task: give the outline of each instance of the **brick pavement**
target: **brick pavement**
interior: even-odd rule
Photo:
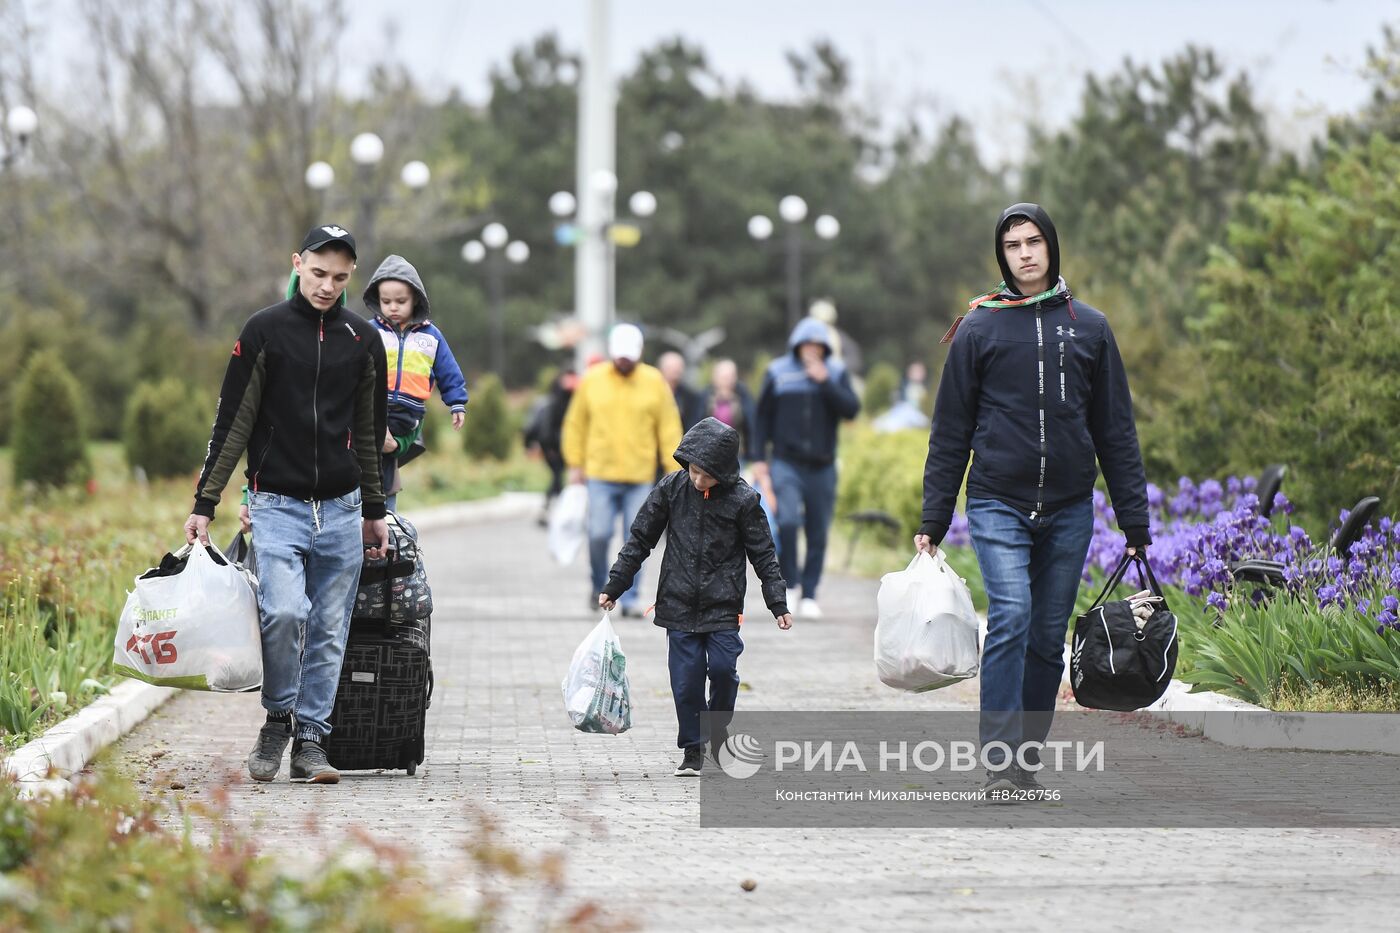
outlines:
[[[627,654],[635,707],[633,731],[617,738],[574,732],[562,708],[560,682],[575,646],[598,616],[584,608],[588,585],[584,559],[564,570],[549,563],[541,532],[525,520],[428,531],[423,542],[435,593],[434,654],[438,692],[429,714],[428,759],[417,775],[356,773],[330,789],[287,784],[255,785],[239,780],[227,784],[230,823],[257,831],[269,851],[292,858],[342,847],[350,824],[417,851],[447,892],[467,894],[477,889],[462,851],[483,812],[497,823],[502,841],[532,854],[560,850],[567,857],[568,898],[594,898],[654,929],[915,929],[1005,926],[1023,930],[1197,927],[1263,930],[1372,923],[1394,904],[1400,832],[1385,830],[1019,830],[699,829],[697,782],[669,776],[677,756],[662,631],[638,620],[615,620]],[[829,617],[779,632],[756,602],[744,627],[741,709],[918,709],[975,708],[976,681],[917,697],[880,686],[870,663],[874,581],[835,578],[822,594]],[[130,775],[152,794],[178,781],[182,800],[205,800],[240,769],[261,717],[256,697],[185,693],[170,702],[120,744],[101,767]],[[508,926],[534,926],[535,894],[519,894]],[[758,882],[752,893],[740,889],[744,878]]]

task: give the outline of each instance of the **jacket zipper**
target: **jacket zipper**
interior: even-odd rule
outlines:
[[[396,336],[398,340],[398,354],[396,364],[397,369],[394,390],[394,395],[396,400],[401,389],[404,353],[407,329],[400,332],[396,332]]]
[[[1047,465],[1047,438],[1045,392],[1045,353],[1043,323],[1041,305],[1036,303],[1037,352],[1038,362],[1038,419],[1040,460],[1036,505],[1029,517],[1034,521],[1043,509],[1043,499]]]
[[[696,617],[700,619],[702,624],[704,612],[703,603],[705,591],[702,566],[707,552],[706,529],[706,518],[710,496],[710,490],[704,490],[699,526],[700,535],[696,571],[696,590],[695,607]]]
[[[313,385],[313,483],[311,499],[319,490],[319,423],[318,394],[324,338],[324,313],[319,320],[317,359],[315,378]]]

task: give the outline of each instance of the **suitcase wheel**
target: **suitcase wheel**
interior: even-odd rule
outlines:
[[[406,768],[407,776],[414,776],[416,772],[417,767],[417,763],[409,763]]]

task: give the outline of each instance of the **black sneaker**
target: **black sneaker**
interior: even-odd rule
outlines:
[[[291,723],[268,721],[260,729],[254,748],[247,758],[247,765],[250,777],[257,782],[271,782],[276,778],[288,743],[293,735]]]
[[[1019,789],[1013,778],[1015,770],[1014,766],[1001,771],[987,770],[987,778],[982,788],[986,801],[990,803],[1003,804],[1018,802],[1014,792]]]
[[[704,745],[690,747],[685,749],[682,761],[674,772],[674,776],[700,776],[704,761]]]
[[[339,772],[329,764],[326,754],[321,745],[313,741],[299,741],[294,744],[291,763],[290,776],[292,781],[322,784],[338,784],[340,777]]]

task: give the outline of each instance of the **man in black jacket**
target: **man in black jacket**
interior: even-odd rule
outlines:
[[[632,584],[633,578],[665,530],[667,538],[653,622],[668,630],[668,663],[679,726],[678,746],[685,751],[676,776],[699,776],[707,739],[717,751],[724,740],[723,729],[708,736],[701,712],[733,713],[740,680],[735,666],[744,646],[738,631],[743,620],[746,589],[745,559],[752,563],[761,582],[764,601],[782,629],[789,629],[791,621],[769,526],[756,492],[739,477],[739,434],[714,418],[705,418],[685,435],[674,456],[683,469],[667,475],[652,491],[640,511],[598,601],[609,612]],[[705,695],[706,679],[710,683],[709,701]]]
[[[1145,480],[1126,373],[1106,317],[1072,296],[1059,272],[1060,254],[1055,227],[1041,206],[1019,202],[1002,213],[995,228],[995,251],[1005,281],[976,300],[943,339],[952,343],[937,395],[925,472],[923,514],[916,547],[933,552],[946,534],[971,451],[966,506],[970,530],[990,605],[981,668],[981,735],[990,791],[1037,788],[1038,744],[1045,741],[1062,677],[1065,637],[1093,530],[1092,490],[1101,465],[1129,552],[1150,544]]]
[[[340,779],[324,753],[358,580],[365,555],[382,557],[389,547],[379,449],[386,430],[386,355],[374,326],[345,308],[345,290],[356,259],[354,238],[340,226],[313,227],[292,259],[296,277],[291,298],[255,313],[243,327],[226,370],[206,461],[197,484],[194,508],[184,527],[187,542],[208,545],[208,524],[241,457],[248,453],[249,508],[257,553],[264,676],[261,699],[268,716],[247,763],[251,778],[261,782],[275,779],[287,743],[294,738],[291,779],[331,785]]]

